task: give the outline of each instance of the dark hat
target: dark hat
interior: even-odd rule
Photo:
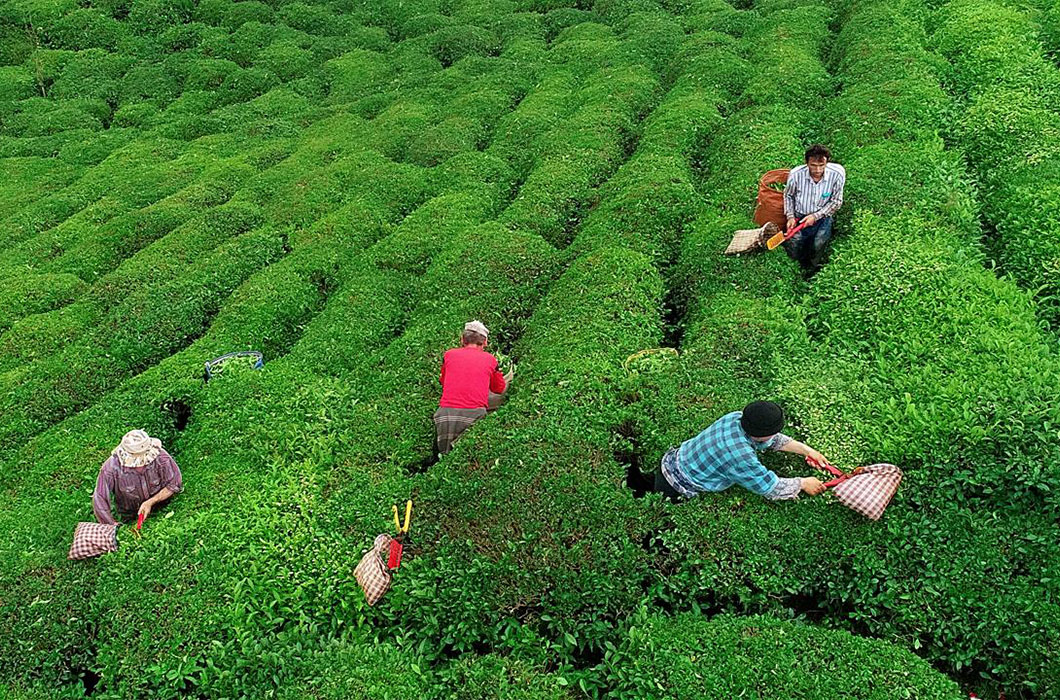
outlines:
[[[768,401],[755,401],[744,407],[740,422],[742,428],[750,437],[767,437],[778,433],[783,429],[785,422],[783,410],[778,404]]]

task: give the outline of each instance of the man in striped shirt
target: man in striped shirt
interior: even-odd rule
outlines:
[[[803,270],[811,275],[819,269],[823,260],[827,245],[832,236],[833,217],[842,205],[845,180],[845,169],[841,165],[830,162],[831,153],[824,145],[813,145],[805,153],[805,164],[795,167],[790,171],[784,193],[784,210],[789,230],[800,223],[807,223],[806,227],[784,244],[789,256],[798,262]]]

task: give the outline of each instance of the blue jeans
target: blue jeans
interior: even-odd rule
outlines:
[[[798,262],[803,269],[812,270],[820,267],[828,244],[832,237],[833,217],[829,216],[804,229],[784,244],[789,257]]]

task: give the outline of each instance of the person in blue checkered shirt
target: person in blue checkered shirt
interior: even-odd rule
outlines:
[[[783,411],[775,402],[755,401],[742,410],[724,415],[698,435],[667,452],[653,480],[638,474],[643,481],[638,486],[635,474],[630,484],[633,489],[660,492],[672,500],[693,497],[703,492],[715,492],[739,485],[770,500],[793,499],[801,493],[816,495],[825,490],[822,482],[814,477],[783,478],[766,468],[758,458],[757,452],[772,450],[795,453],[829,465],[828,460],[818,451],[781,433],[785,423]]]

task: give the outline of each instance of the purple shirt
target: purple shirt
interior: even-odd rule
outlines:
[[[154,461],[139,469],[126,468],[121,465],[116,456],[112,456],[102,464],[93,496],[93,509],[98,522],[106,524],[116,524],[111,512],[111,495],[113,494],[117,509],[121,512],[136,513],[143,502],[154,496],[164,488],[178,494],[182,488],[182,477],[177,465],[170,455],[163,449]]]

